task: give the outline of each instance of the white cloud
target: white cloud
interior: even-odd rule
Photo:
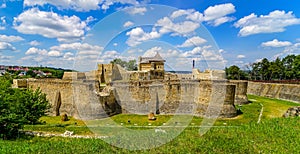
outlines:
[[[113,46],[118,46],[118,43],[114,43]]]
[[[146,14],[144,13],[148,11],[147,10],[146,7],[129,7],[131,8],[127,8],[125,9],[127,13],[131,14],[132,15],[136,15],[137,14],[142,15]]]
[[[287,12],[283,11],[276,10],[272,12],[271,12],[267,15],[263,15],[257,16],[257,15],[253,13],[249,15],[242,18],[233,25],[237,28],[240,28],[239,35],[242,36],[246,36],[255,34],[268,33],[283,32],[285,31],[287,26],[295,25],[300,24],[300,19],[295,17],[295,16],[292,11],[285,13]]]
[[[273,39],[275,40],[264,42],[262,43],[261,46],[266,47],[273,47],[277,48],[278,47],[283,47],[290,46],[293,44],[291,42],[285,41],[278,41],[277,39]]]
[[[132,26],[135,24],[133,22],[129,21],[128,21],[124,23],[123,27],[126,27],[124,28]]]
[[[41,43],[35,40],[33,42],[32,40],[29,44],[32,46],[39,46]]]
[[[101,59],[104,60],[108,61],[112,60],[116,58],[120,58],[118,57],[120,56],[118,52],[114,50],[110,51],[107,51],[102,54]]]
[[[135,46],[143,42],[144,41],[145,41],[158,38],[160,37],[160,34],[158,32],[154,31],[153,31],[149,33],[143,31],[145,30],[141,29],[143,28],[137,27],[126,33],[127,36],[129,36],[128,40],[125,42],[130,46]]]
[[[27,55],[48,55],[48,51],[44,49],[40,49],[33,47],[29,48],[25,53]]]
[[[175,23],[169,18],[167,17],[165,17],[157,21],[158,22],[154,25],[156,26],[160,26],[162,28],[159,31],[159,33],[164,34],[171,32],[173,32],[173,35],[187,36],[193,34],[196,29],[200,27],[200,23],[198,22],[190,21],[186,21]]]
[[[18,32],[26,34],[38,34],[48,38],[57,38],[59,42],[60,41],[68,41],[77,40],[83,37],[85,32],[85,30],[87,27],[86,23],[82,21],[78,17],[74,15],[70,17],[66,16],[61,16],[56,13],[52,12],[48,12],[40,11],[40,10],[36,8],[32,8],[32,9],[26,11],[20,14],[18,17],[14,18],[14,27]]]
[[[0,9],[6,8],[6,6],[7,8],[6,3],[2,3],[0,7]]]
[[[99,54],[100,54],[103,49],[104,48],[96,45],[95,46],[85,43],[80,43],[76,42],[76,43],[65,44],[61,44],[58,46],[54,46],[50,48],[51,50],[62,51],[73,51],[82,52],[89,51],[93,51]]]
[[[193,47],[198,46],[202,44],[207,42],[206,40],[198,36],[194,36],[194,37],[187,39],[183,44],[178,46],[179,47]]]
[[[71,52],[66,52],[63,57],[64,60],[66,60],[70,61],[74,60],[74,54]]]
[[[157,47],[153,47],[149,49],[144,53],[143,57],[151,57],[155,56],[157,52],[162,53],[163,53],[163,51],[162,47],[155,46]]]
[[[5,62],[10,62],[10,61],[13,57],[14,56],[10,56],[2,55],[0,52],[0,60],[2,63]]]
[[[0,19],[0,30],[5,30],[6,28],[6,18],[5,20],[6,16],[2,16]]]
[[[212,25],[217,26],[222,24],[233,20],[233,17],[226,16],[235,12],[235,6],[230,3],[225,4],[217,5],[208,8],[204,11],[204,15],[201,13],[193,9],[183,10],[179,10],[175,11],[169,16],[164,17],[158,20],[155,24],[151,32],[146,32],[140,27],[133,29],[125,35],[129,36],[129,37],[126,43],[130,46],[135,46],[145,41],[159,38],[165,34],[171,33],[170,36],[177,36],[177,35],[186,37],[191,36],[196,33],[195,32],[200,26],[202,21],[206,21]],[[123,26],[126,27],[132,24],[130,22],[126,22]]]
[[[213,25],[216,26],[220,25],[226,22],[228,22],[234,20],[234,18],[232,17],[228,17],[227,15],[231,14],[235,12],[236,12],[235,7],[234,5],[230,3],[225,3],[227,4],[222,4],[208,7],[204,12],[204,20],[207,21]]]
[[[226,15],[234,13],[236,10],[235,11],[235,6],[233,4],[229,3],[225,4],[222,4],[208,7],[204,12],[205,19],[206,21],[218,19],[218,18],[226,16]]]
[[[247,57],[244,55],[238,55],[237,58],[240,59]]]
[[[48,56],[53,57],[58,57],[62,55],[62,53],[58,51],[53,50],[48,52]]]
[[[0,41],[7,42],[16,42],[24,40],[23,38],[19,36],[17,36],[9,35],[11,36],[3,35],[0,34]]]
[[[101,8],[101,9],[106,10],[110,8],[110,6],[111,6],[118,3],[120,4],[124,4],[135,5],[139,4],[139,2],[135,0],[24,0],[24,6],[34,6],[38,5],[42,6],[48,4],[50,4],[56,6],[60,9],[70,9],[83,12],[87,12],[93,10],[97,10]]]
[[[236,18],[232,17],[226,16],[235,12],[236,12],[235,7],[234,5],[230,3],[225,3],[227,4],[222,4],[208,7],[204,12],[203,14],[199,12],[192,9],[186,10],[178,10],[173,12],[170,16],[171,19],[173,20],[180,17],[184,16],[186,20],[188,20],[200,23],[204,21],[205,21],[214,26],[218,26],[224,23],[232,21]]]
[[[16,49],[14,46],[9,43],[5,42],[0,42],[0,51],[10,50],[11,51],[15,51]]]

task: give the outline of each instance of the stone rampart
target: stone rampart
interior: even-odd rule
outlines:
[[[269,83],[252,82],[248,82],[248,86],[247,93],[249,94],[261,96],[266,97],[274,98],[278,99],[287,100],[300,103],[300,85],[298,84],[287,84]]]
[[[190,114],[198,116],[203,116],[207,115],[214,116],[218,115],[221,117],[231,117],[236,116],[236,110],[234,106],[235,85],[229,84],[223,80],[216,81],[206,80],[191,80],[187,81],[173,80],[150,80],[146,81],[140,81],[122,82],[118,81],[111,83],[115,90],[114,94],[119,105],[121,105],[123,113],[146,114],[150,112],[165,114]]]
[[[74,116],[75,118],[88,119],[100,118],[107,117],[101,103],[99,103],[99,98],[95,92],[99,89],[99,85],[97,81],[77,80],[73,81],[73,80],[48,79],[29,79],[27,80],[22,80],[27,82],[27,88],[30,88],[34,90],[40,88],[42,92],[46,94],[49,101],[52,106],[50,112],[49,110],[49,115],[56,116],[65,113],[68,115]]]
[[[236,85],[235,96],[235,105],[239,105],[248,104],[249,102],[247,97],[247,93],[248,81],[242,80],[230,80],[229,82],[232,84]]]

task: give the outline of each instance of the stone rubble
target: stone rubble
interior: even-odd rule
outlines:
[[[286,118],[291,117],[299,117],[300,115],[300,106],[296,107],[293,107],[289,108],[283,116],[284,117]]]

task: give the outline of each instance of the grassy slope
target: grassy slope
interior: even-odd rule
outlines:
[[[298,104],[285,101],[254,96],[248,96],[252,103],[241,107],[244,114],[232,119],[220,119],[214,125],[229,126],[235,127],[212,127],[207,133],[202,136],[199,135],[199,128],[190,127],[186,129],[176,138],[172,141],[160,147],[141,151],[130,151],[112,146],[101,140],[93,139],[73,139],[56,137],[48,138],[42,138],[36,137],[25,139],[19,139],[16,141],[4,141],[0,140],[0,153],[85,153],[300,153],[300,118],[291,118],[285,119],[280,116],[291,106],[297,106]],[[156,122],[152,122],[148,121],[146,116],[126,115],[118,115],[111,118],[117,123],[124,123],[125,126],[138,125],[160,125],[169,120],[172,116],[159,116]],[[63,128],[58,132],[63,132],[65,129],[69,130],[73,128],[78,132],[84,134],[88,134],[87,128],[83,127],[81,122],[76,121],[77,125],[73,124],[76,120],[72,119],[59,125],[67,124],[63,127],[52,127],[52,130]],[[37,128],[42,129],[61,123],[59,117],[55,119],[44,116],[43,120],[47,121],[47,125],[41,126],[29,126],[26,128]],[[261,104],[263,104],[264,110],[261,123],[257,124],[257,120],[261,109]],[[190,124],[199,125],[202,119],[195,117]],[[109,124],[107,120],[97,121],[97,124]],[[126,121],[129,119],[132,120],[130,124]],[[95,125],[95,120],[91,122]]]

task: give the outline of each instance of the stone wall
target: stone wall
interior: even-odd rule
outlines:
[[[22,80],[27,82],[27,88],[30,88],[34,90],[40,88],[42,92],[46,94],[49,101],[52,107],[49,112],[49,115],[56,116],[65,113],[68,115],[74,116],[76,118],[87,119],[102,118],[107,116],[105,113],[99,100],[99,96],[97,96],[96,92],[99,88],[98,82],[94,81],[79,80],[75,81],[70,80],[50,79],[29,79],[27,80]]]
[[[35,89],[40,88],[47,96],[47,98],[52,106],[50,111],[50,115],[59,115],[65,113],[76,118],[87,119],[96,119],[105,117],[120,113],[148,114],[150,111],[158,114],[192,114],[198,116],[209,116],[232,117],[236,115],[236,111],[234,105],[235,85],[229,83],[225,80],[154,80],[126,81],[114,81],[109,84],[100,92],[100,84],[98,80],[71,80],[49,79],[27,79],[19,83],[26,81],[27,88]]]
[[[229,81],[232,85],[233,83],[236,87],[235,94],[235,105],[237,105],[248,104],[249,102],[247,97],[247,93],[248,81],[240,80],[231,80]]]
[[[247,93],[249,94],[261,96],[266,97],[275,98],[280,99],[287,100],[300,103],[300,85],[298,84],[287,84],[269,83],[252,82],[248,82],[248,86]]]
[[[182,81],[178,80],[153,80],[149,81],[140,81],[122,82],[118,81],[111,83],[115,90],[114,94],[119,105],[121,105],[123,113],[146,114],[150,112],[165,114],[191,114],[199,116],[210,115],[220,115],[220,117],[232,117],[236,115],[236,111],[234,105],[235,86],[227,83],[223,81],[199,80]]]

